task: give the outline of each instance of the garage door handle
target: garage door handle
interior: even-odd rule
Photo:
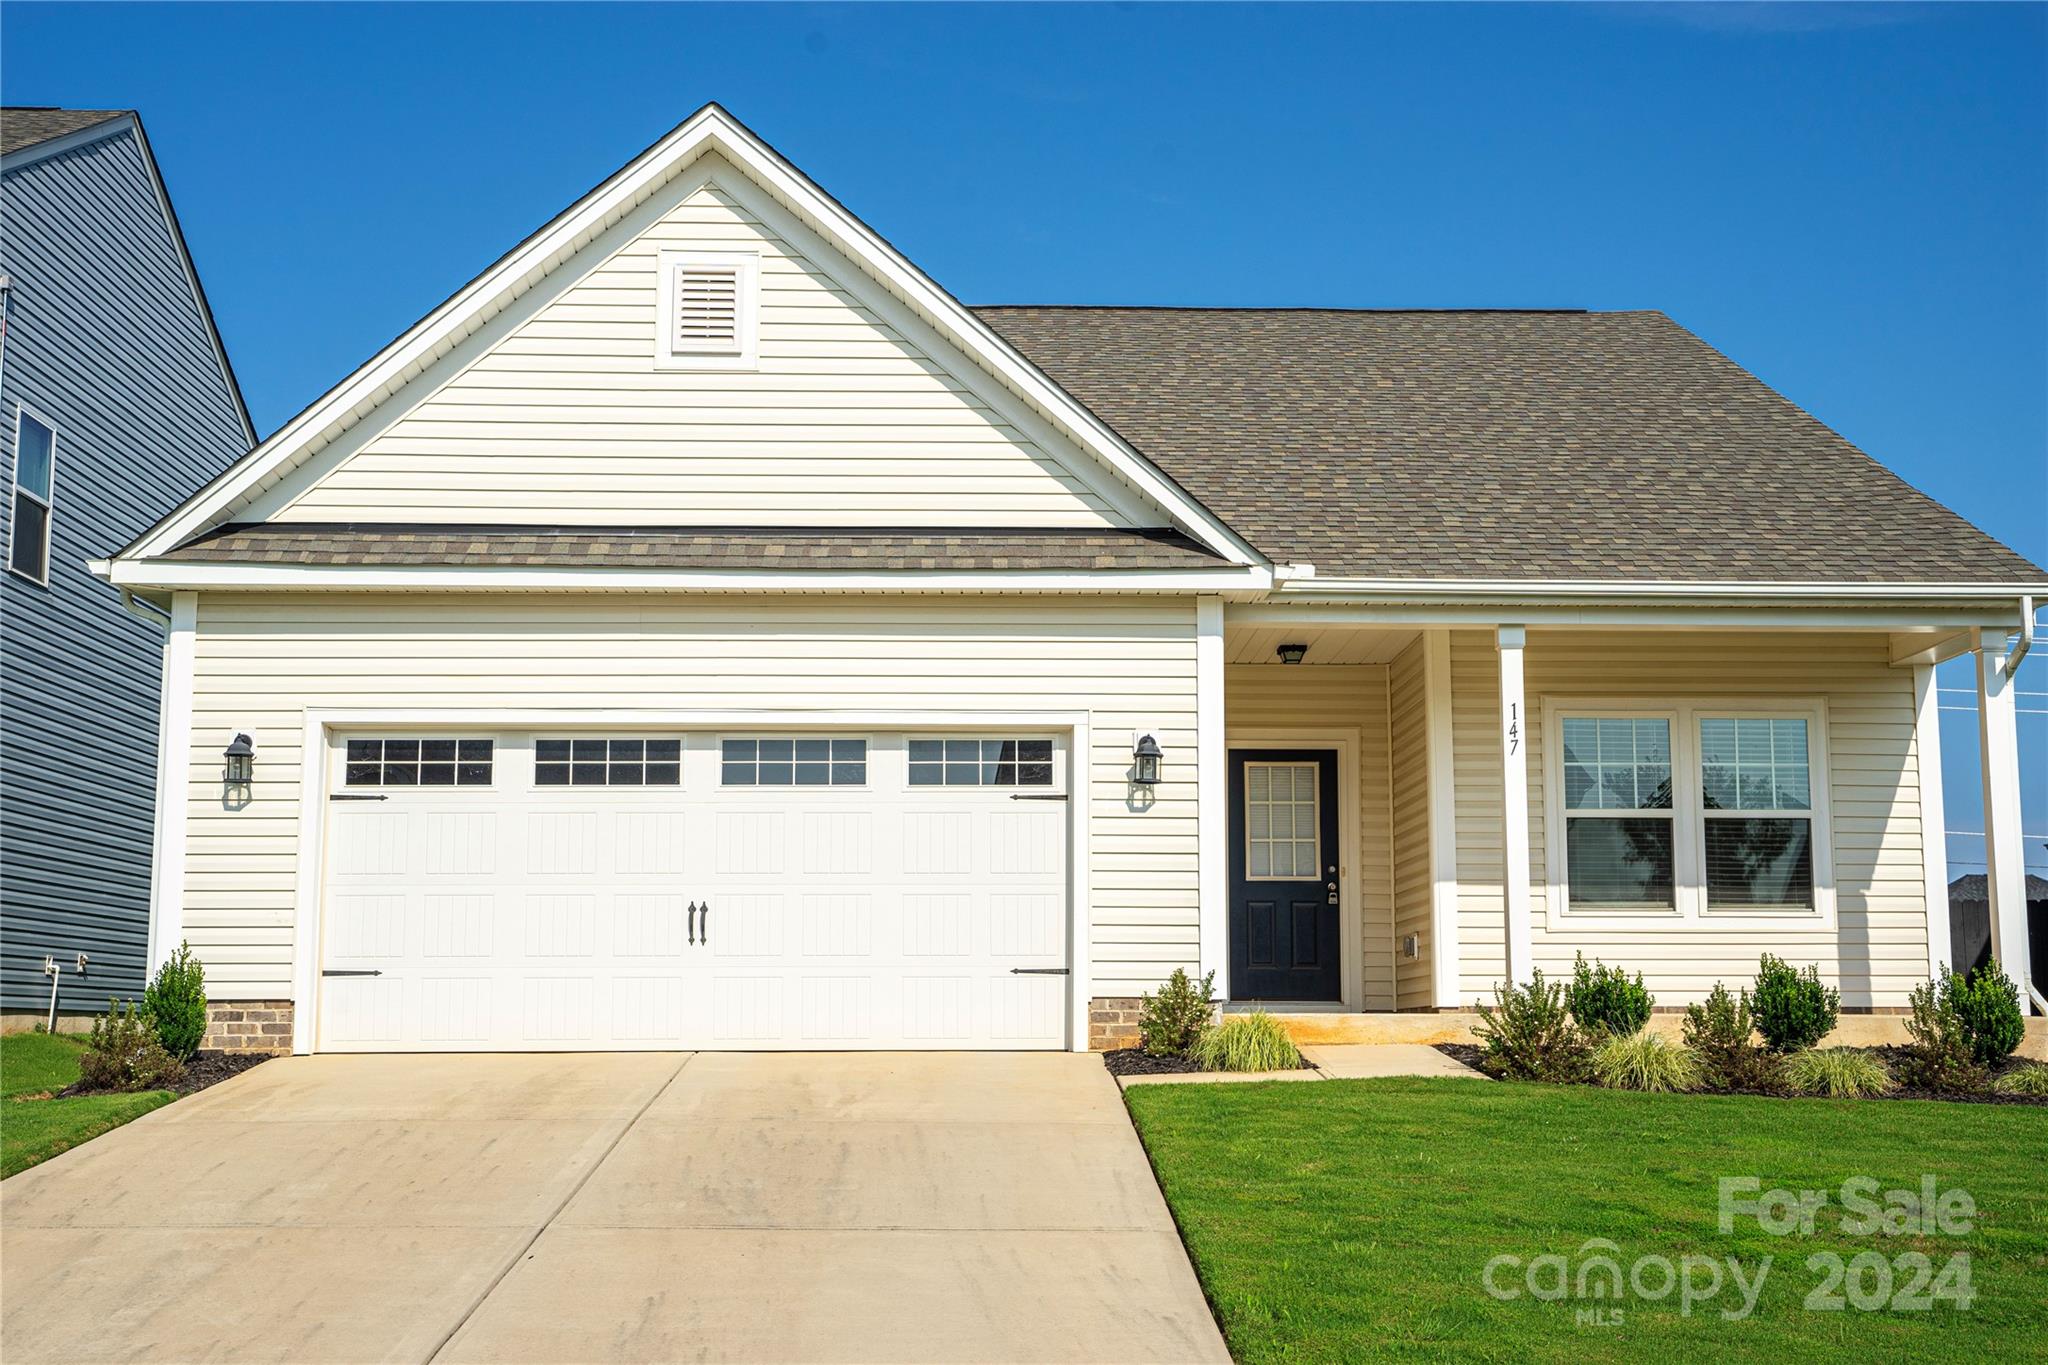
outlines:
[[[321,976],[326,977],[372,977],[381,976],[381,970],[374,969],[354,970],[340,970],[330,969],[322,971]]]
[[[1011,969],[1011,974],[1056,975],[1068,975],[1070,969],[1066,967],[1048,968],[1031,968],[1020,967]]]

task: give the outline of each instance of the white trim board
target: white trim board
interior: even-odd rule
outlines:
[[[1187,533],[1235,565],[1265,565],[1260,554],[998,336],[994,331],[722,108],[708,104],[489,268],[122,552],[118,559],[150,558],[226,518],[237,507],[333,440],[462,342],[701,157],[718,154],[916,314],[921,322],[988,372],[1075,445],[1098,460]]]
[[[1068,1050],[1082,1053],[1088,1049],[1088,1013],[1091,983],[1089,742],[1091,719],[1087,712],[772,710],[597,709],[567,707],[506,709],[414,708],[308,708],[301,736],[297,857],[294,891],[292,1052],[312,1053],[317,1025],[325,830],[333,732],[355,727],[502,729],[634,729],[652,726],[683,729],[866,729],[910,731],[983,727],[1055,731],[1068,735],[1069,938],[1068,949]]]

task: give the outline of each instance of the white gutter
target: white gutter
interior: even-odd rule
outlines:
[[[1855,584],[1784,581],[1710,583],[1668,580],[1562,580],[1340,579],[1287,575],[1274,593],[1274,600],[1316,601],[1360,597],[1387,599],[1502,597],[1520,600],[1579,598],[1613,601],[1633,598],[1656,599],[1810,599],[1865,600],[1994,598],[2007,602],[2029,587],[2048,594],[2048,583],[2029,585],[2010,583],[1933,583]]]

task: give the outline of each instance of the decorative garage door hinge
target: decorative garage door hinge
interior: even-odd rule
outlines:
[[[1069,975],[1069,967],[1049,967],[1041,968],[1018,967],[1010,969],[1011,974],[1056,975]]]
[[[330,801],[380,801],[389,800],[388,795],[380,793],[331,793],[329,797]]]
[[[1070,796],[1065,793],[1050,794],[1030,793],[1012,793],[1010,799],[1018,801],[1067,801]]]
[[[326,977],[370,977],[381,976],[381,970],[375,969],[323,969],[321,976]]]

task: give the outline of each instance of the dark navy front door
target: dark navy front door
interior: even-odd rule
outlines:
[[[1335,1001],[1341,997],[1336,754],[1328,750],[1237,750],[1230,751],[1230,999],[1242,1000]]]

